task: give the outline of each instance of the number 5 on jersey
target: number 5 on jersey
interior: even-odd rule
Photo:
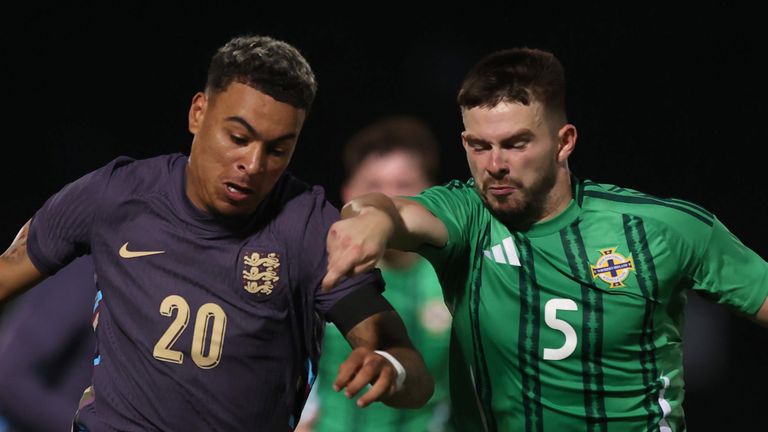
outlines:
[[[572,326],[564,320],[558,319],[556,315],[558,310],[574,311],[578,310],[577,304],[572,299],[550,299],[545,305],[545,322],[547,326],[564,334],[565,338],[564,344],[559,348],[554,349],[550,348],[544,348],[543,353],[544,360],[562,360],[568,357],[575,351],[577,344],[577,337],[576,332]]]

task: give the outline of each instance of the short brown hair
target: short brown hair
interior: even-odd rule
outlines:
[[[493,107],[502,102],[515,102],[528,106],[533,100],[540,101],[551,113],[561,115],[566,119],[565,106],[565,81],[564,70],[560,62],[552,53],[537,49],[523,48],[513,48],[492,53],[484,58],[471,69],[465,78],[458,94],[457,101],[460,108],[467,109],[478,107]]]
[[[390,116],[377,121],[355,133],[347,142],[343,151],[343,160],[348,176],[352,176],[363,161],[371,154],[385,155],[395,151],[405,151],[416,155],[419,159],[421,168],[428,179],[435,181],[439,164],[439,153],[437,141],[431,129],[422,121],[416,118],[408,116]]]

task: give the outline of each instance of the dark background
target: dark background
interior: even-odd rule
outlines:
[[[314,66],[320,89],[290,169],[309,182],[323,184],[335,204],[344,174],[340,162],[340,146],[355,130],[383,114],[408,113],[424,118],[434,129],[443,146],[441,180],[469,177],[459,137],[462,127],[454,99],[462,77],[471,65],[492,50],[522,45],[552,50],[567,68],[569,118],[578,128],[580,140],[570,163],[577,176],[693,201],[712,211],[747,245],[768,258],[764,154],[765,110],[764,24],[756,11],[706,4],[679,11],[652,5],[568,8],[511,4],[504,7],[439,7],[420,14],[392,4],[366,4],[363,12],[348,8],[307,10],[295,3],[282,10],[260,4],[220,4],[193,11],[183,7],[170,12],[136,4],[123,7],[83,4],[69,8],[34,5],[5,14],[2,60],[4,75],[2,120],[0,244],[9,244],[18,230],[48,196],[70,181],[122,154],[140,158],[171,152],[187,152],[191,138],[185,127],[190,97],[204,85],[207,64],[214,50],[233,36],[244,33],[269,34],[295,44]],[[686,405],[690,430],[758,430],[767,401],[768,332],[743,318],[694,302],[686,338],[688,391]]]

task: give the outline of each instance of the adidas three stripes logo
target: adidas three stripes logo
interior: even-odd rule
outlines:
[[[517,251],[513,240],[511,236],[503,239],[501,243],[492,246],[490,250],[483,250],[486,257],[493,260],[498,263],[507,264],[515,266],[520,266],[520,263]]]

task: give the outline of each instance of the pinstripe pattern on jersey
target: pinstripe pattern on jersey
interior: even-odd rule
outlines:
[[[642,329],[639,342],[641,347],[640,360],[643,373],[643,383],[646,388],[651,387],[651,382],[659,380],[659,374],[657,366],[653,341],[654,341],[655,324],[653,319],[657,303],[653,300],[658,297],[659,284],[652,255],[649,247],[643,220],[638,217],[624,214],[623,219],[624,229],[628,247],[636,267],[636,278],[641,291],[646,298]],[[657,386],[657,391],[650,393],[644,401],[644,406],[648,412],[647,426],[649,430],[655,430],[663,412],[658,405],[660,387]]]
[[[540,348],[539,331],[541,320],[540,294],[537,286],[532,247],[530,240],[522,235],[514,233],[516,243],[519,247],[518,251],[521,264],[521,269],[519,273],[520,300],[518,354],[523,386],[523,403],[525,412],[527,432],[540,432],[544,430],[543,408],[541,402],[541,385],[538,360]]]
[[[648,205],[657,205],[677,210],[690,215],[706,224],[708,226],[712,226],[714,222],[714,216],[709,212],[697,205],[680,199],[666,199],[614,186],[607,190],[601,188],[604,186],[587,180],[583,182],[584,186],[584,196],[603,199],[620,202]]]
[[[604,320],[603,299],[603,292],[591,284],[590,264],[579,226],[577,221],[563,229],[560,233],[564,251],[569,264],[572,275],[580,281],[582,313],[582,326],[580,338],[582,345],[582,353],[581,358],[584,389],[584,405],[588,431],[594,431],[603,432],[607,431],[607,420],[605,402],[604,374],[602,360]]]
[[[492,432],[497,430],[496,422],[492,407],[492,395],[491,382],[481,336],[479,312],[482,280],[482,268],[484,261],[484,251],[490,243],[490,232],[491,224],[488,223],[482,237],[478,242],[483,247],[478,247],[475,253],[473,268],[475,272],[470,291],[470,320],[472,331],[472,338],[474,347],[475,381],[476,389],[480,399],[487,429]]]

